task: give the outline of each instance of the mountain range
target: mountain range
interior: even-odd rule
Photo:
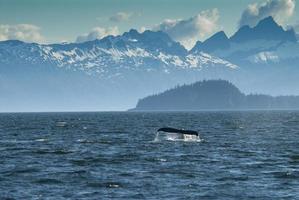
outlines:
[[[299,57],[299,46],[293,30],[285,30],[274,21],[272,17],[268,17],[260,21],[256,27],[243,26],[229,39],[224,32],[219,32],[203,42],[198,42],[189,52],[179,43],[174,41],[164,32],[147,31],[140,33],[133,29],[118,36],[108,36],[102,39],[80,43],[48,44],[27,43],[15,40],[4,41],[0,42],[0,111],[36,111],[43,110],[47,111],[64,110],[68,111],[75,110],[123,110],[133,106],[138,98],[153,93],[160,92],[175,85],[194,82],[205,79],[223,79],[228,80],[235,84],[245,92],[257,92],[269,94],[299,94],[298,84],[299,80],[299,71],[297,65]]]
[[[258,23],[255,27],[243,26],[233,35],[229,39],[227,36],[222,30],[203,42],[198,41],[191,51],[192,52],[199,52],[203,51],[237,64],[244,65],[271,64],[280,64],[289,63],[290,59],[299,60],[299,50],[297,42],[296,34],[293,29],[285,30],[281,26],[277,24],[271,16],[269,16]],[[288,48],[289,51],[285,52]]]

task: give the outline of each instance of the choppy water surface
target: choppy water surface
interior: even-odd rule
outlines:
[[[299,112],[214,112],[182,113],[60,113],[26,114],[0,114],[0,199],[110,199],[114,198],[127,199],[245,199],[253,198],[262,199],[295,199],[299,197]],[[193,129],[201,132],[201,140],[178,140],[171,138],[156,138],[156,130],[164,126],[172,126],[178,128]]]

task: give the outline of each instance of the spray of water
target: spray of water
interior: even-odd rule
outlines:
[[[154,142],[167,141],[174,141],[191,142],[201,142],[202,140],[199,136],[193,135],[184,134],[174,133],[166,133],[156,132],[155,139],[154,137]]]

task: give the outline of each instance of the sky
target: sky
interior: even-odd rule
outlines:
[[[0,40],[16,39],[28,42],[49,43],[74,42],[82,42],[90,40],[99,39],[107,35],[117,35],[134,28],[141,32],[148,29],[156,31],[161,30],[166,32],[175,40],[180,42],[188,48],[191,48],[197,40],[204,40],[216,32],[222,30],[226,32],[228,36],[232,35],[240,26],[245,25],[253,26],[261,19],[270,15],[274,17],[277,22],[285,27],[293,26],[298,28],[297,21],[299,18],[299,12],[296,6],[296,0],[0,0]]]

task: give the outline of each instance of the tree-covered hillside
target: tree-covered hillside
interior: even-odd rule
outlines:
[[[134,110],[227,110],[250,109],[299,109],[299,96],[282,96],[274,97],[266,95],[246,95],[239,90],[236,86],[227,81],[221,80],[211,80],[207,81],[203,81],[188,85],[178,86],[162,93],[146,97],[140,100]]]

